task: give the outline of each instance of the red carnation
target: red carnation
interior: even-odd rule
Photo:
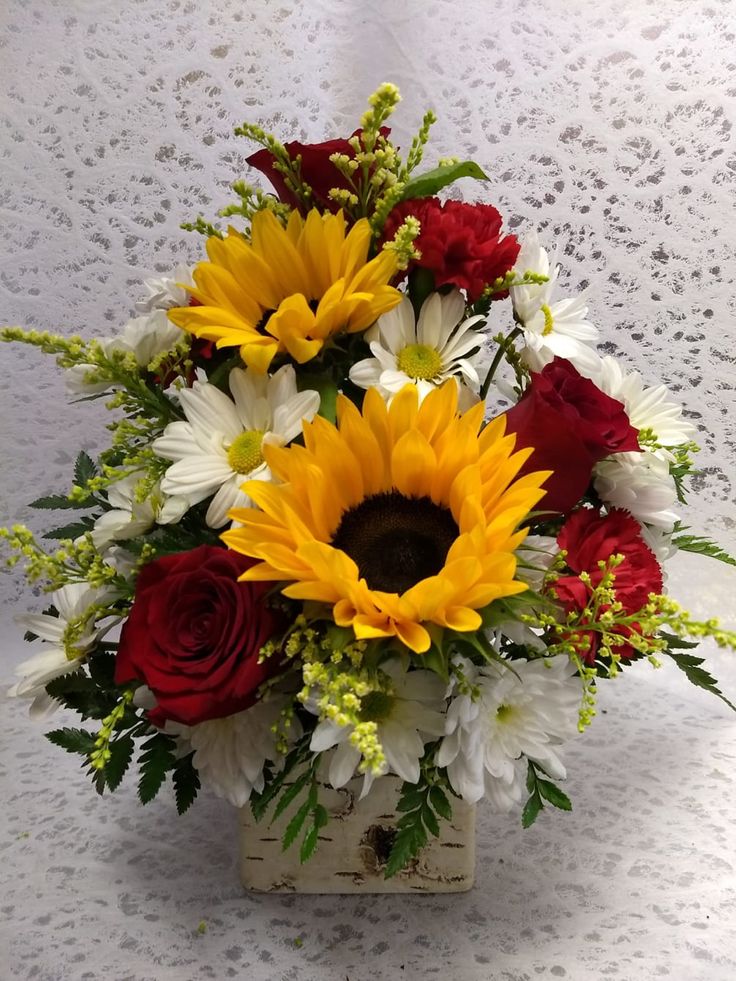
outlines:
[[[125,684],[137,679],[149,686],[159,704],[148,716],[155,725],[163,725],[167,719],[190,725],[242,711],[254,704],[258,687],[274,670],[274,660],[258,663],[259,650],[281,625],[275,613],[263,604],[268,584],[238,581],[238,576],[254,563],[249,558],[223,548],[204,545],[191,551],[165,556],[146,565],[138,577],[134,602],[121,634],[115,669],[116,684]]]
[[[409,215],[416,217],[421,225],[420,235],[415,243],[422,257],[409,265],[409,272],[414,267],[426,268],[433,273],[435,288],[451,285],[466,291],[470,303],[480,298],[485,287],[512,269],[521,247],[513,235],[501,236],[502,217],[495,207],[483,204],[468,204],[452,200],[441,203],[436,197],[403,201],[389,214],[383,230],[383,241],[392,240],[398,229]]]
[[[314,144],[303,144],[297,141],[286,143],[285,148],[292,162],[301,155],[300,175],[302,179],[312,190],[312,205],[323,210],[337,212],[341,206],[329,197],[329,191],[334,188],[353,190],[347,180],[329,159],[333,153],[345,154],[352,160],[356,154],[347,139],[334,139]],[[280,201],[304,212],[302,203],[287,186],[284,175],[274,168],[275,159],[273,154],[265,147],[248,157],[247,162],[266,176],[273,186]],[[379,130],[383,137],[387,138],[391,130],[384,127]],[[363,132],[359,128],[351,136],[358,136]],[[356,172],[356,178],[359,187],[360,174]]]
[[[614,509],[605,516],[593,509],[583,508],[570,515],[557,537],[558,546],[567,551],[566,564],[574,575],[560,577],[554,584],[554,590],[566,613],[583,610],[587,605],[591,589],[599,585],[604,574],[597,564],[601,561],[607,562],[613,554],[622,554],[625,560],[613,570],[615,578],[613,589],[617,601],[621,603],[626,614],[635,615],[647,604],[650,593],[661,593],[663,585],[662,572],[656,558],[641,536],[641,526],[628,512]],[[597,631],[589,631],[590,646],[584,658],[589,664],[595,660],[599,635]],[[631,645],[623,644],[615,650],[625,659],[637,653]],[[578,576],[583,571],[590,576],[591,586],[587,586]],[[627,637],[637,625],[615,631]]]
[[[516,448],[534,447],[534,452],[522,469],[521,474],[539,470],[553,470],[552,476],[545,482],[545,495],[540,504],[540,509],[564,513],[570,511],[580,500],[589,485],[594,465],[614,452],[639,451],[638,430],[631,426],[623,404],[603,392],[590,380],[580,375],[571,363],[561,358],[556,358],[539,373],[532,373],[530,385],[516,405],[506,412],[507,432],[517,434]]]

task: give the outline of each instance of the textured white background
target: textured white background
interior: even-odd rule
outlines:
[[[482,197],[497,204],[515,230],[541,225],[549,242],[558,237],[571,287],[589,286],[591,311],[609,351],[677,391],[702,431],[701,475],[688,521],[736,547],[734,495],[735,270],[734,173],[736,166],[736,6],[727,0],[464,0],[241,2],[237,0],[1,0],[0,5],[0,321],[68,332],[112,333],[128,318],[142,276],[200,256],[201,241],[179,230],[179,221],[221,208],[250,148],[231,131],[242,119],[258,120],[284,137],[317,140],[353,130],[368,93],[385,78],[398,82],[404,95],[393,133],[405,146],[428,105],[440,115],[428,164],[443,155],[472,156],[493,176]],[[113,803],[91,801],[72,760],[32,743],[18,711],[2,703],[4,752],[11,820],[3,842],[7,880],[0,897],[11,977],[51,979],[241,977],[306,981],[448,977],[461,979],[599,978],[731,979],[734,975],[734,731],[725,709],[691,695],[684,681],[673,679],[652,709],[656,679],[607,694],[610,711],[574,759],[576,815],[556,815],[522,838],[515,819],[482,819],[479,890],[459,900],[314,900],[241,898],[233,873],[228,810],[212,801],[178,824],[163,805],[139,813],[130,791]],[[25,503],[42,492],[65,488],[77,447],[104,447],[104,409],[64,403],[63,385],[52,363],[29,349],[0,347],[0,523],[18,519],[42,527]],[[722,570],[697,562],[678,581],[691,598]],[[0,599],[16,609],[21,577],[2,571]],[[716,600],[723,606],[736,584],[723,571]],[[13,644],[5,650],[5,676],[20,651]],[[203,916],[211,922],[204,938],[193,932]],[[156,827],[167,846],[150,843]]]

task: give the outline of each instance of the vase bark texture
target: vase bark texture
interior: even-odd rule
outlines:
[[[404,870],[387,880],[385,876],[386,862],[393,842],[398,815],[395,810],[401,786],[401,779],[390,776],[378,779],[365,799],[359,800],[363,779],[355,779],[339,791],[323,784],[320,788],[320,800],[330,814],[330,821],[322,830],[316,852],[308,862],[300,864],[299,839],[286,851],[282,851],[281,838],[291,815],[291,808],[270,826],[268,816],[256,824],[248,804],[239,811],[240,874],[244,887],[255,891],[323,894],[336,893],[442,893],[467,891],[473,886],[475,863],[475,807],[452,797],[453,819],[440,823],[440,838],[429,835],[429,842]]]

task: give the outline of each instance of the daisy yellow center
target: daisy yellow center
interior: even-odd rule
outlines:
[[[498,707],[496,714],[496,718],[499,723],[508,723],[515,713],[515,706],[503,704]]]
[[[228,463],[236,473],[247,474],[254,470],[263,463],[262,446],[264,432],[257,430],[247,430],[235,438],[227,452]]]
[[[411,378],[421,380],[431,380],[439,374],[442,368],[442,361],[438,352],[428,345],[416,343],[408,345],[401,350],[397,357],[397,368]]]
[[[395,700],[393,696],[387,693],[378,691],[371,692],[361,700],[360,719],[363,721],[379,722],[384,721],[390,716]]]
[[[402,594],[422,580],[435,575],[442,569],[449,549],[458,536],[458,527],[449,509],[437,505],[427,497],[414,498],[392,491],[367,497],[359,504],[344,513],[331,544],[349,555],[354,561],[370,589],[384,592]]]
[[[554,321],[550,307],[544,303],[540,308],[545,317],[544,327],[542,331],[542,336],[548,336],[553,331]]]

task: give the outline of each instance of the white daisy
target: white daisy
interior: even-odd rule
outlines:
[[[437,764],[446,768],[453,789],[468,802],[475,803],[487,794],[499,807],[508,808],[520,798],[524,756],[540,764],[553,778],[565,777],[565,769],[556,751],[557,745],[575,735],[582,692],[580,680],[575,675],[575,668],[566,656],[527,661],[515,660],[507,667],[499,662],[475,669],[467,662],[463,663],[463,673],[480,691],[479,697],[474,701],[469,695],[459,694],[451,701],[447,714],[447,733],[438,751]]]
[[[164,310],[174,307],[189,305],[190,295],[185,286],[193,286],[192,271],[188,265],[178,264],[171,276],[154,277],[143,281],[149,296],[135,303],[135,309],[140,313],[149,313],[155,310]]]
[[[217,796],[225,799],[235,806],[242,807],[247,803],[253,791],[260,792],[264,786],[263,772],[266,761],[278,761],[280,757],[272,727],[277,721],[282,710],[291,697],[276,696],[256,703],[249,709],[226,717],[206,721],[190,727],[170,722],[166,724],[166,731],[185,740],[194,752],[193,763],[204,785],[210,788]],[[296,738],[298,723],[293,722],[289,738]]]
[[[460,291],[454,290],[445,295],[435,292],[424,302],[417,322],[410,299],[405,298],[398,307],[383,315],[365,335],[374,357],[360,361],[351,368],[349,375],[351,381],[362,389],[376,387],[387,400],[412,381],[418,389],[420,401],[431,391],[450,377],[454,377],[460,389],[462,407],[476,402],[480,381],[477,369],[477,359],[486,338],[476,328],[485,320],[481,315],[465,319],[465,299]]]
[[[596,464],[594,470],[594,487],[599,496],[607,505],[628,511],[641,523],[651,525],[666,532],[672,531],[679,514],[671,508],[677,503],[676,485],[670,473],[669,463],[653,452],[628,452],[615,454]]]
[[[153,450],[159,456],[174,461],[163,477],[161,486],[164,493],[186,496],[192,505],[214,495],[205,518],[208,527],[218,528],[226,524],[228,512],[235,507],[250,507],[252,501],[240,488],[246,479],[271,481],[271,471],[261,455],[264,444],[285,445],[301,433],[303,419],[311,421],[319,410],[320,396],[316,391],[298,391],[293,366],[285,365],[271,377],[236,368],[228,375],[232,400],[212,384],[195,382],[191,389],[182,389],[178,395],[187,420],[169,424],[161,437],[153,442]]]
[[[114,618],[108,620],[104,627],[96,626],[91,619],[81,634],[75,641],[73,646],[77,656],[69,657],[64,645],[64,634],[70,623],[78,622],[93,604],[104,602],[113,595],[110,590],[93,588],[84,583],[73,583],[62,587],[51,595],[51,602],[58,612],[58,617],[48,614],[24,615],[17,617],[17,622],[36,635],[43,644],[32,657],[16,667],[15,673],[19,680],[8,692],[9,696],[31,699],[30,712],[31,718],[46,718],[59,704],[46,693],[45,686],[54,679],[73,672],[80,666],[87,652],[99,638],[118,621]]]
[[[111,509],[97,519],[91,534],[94,545],[100,550],[114,541],[124,541],[146,533],[156,523],[163,525],[177,523],[193,503],[183,496],[167,496],[157,486],[145,500],[138,501],[135,494],[136,488],[144,474],[138,471],[110,485],[106,490]]]
[[[532,371],[539,371],[557,356],[567,359],[582,371],[594,371],[600,358],[590,346],[597,338],[597,329],[586,319],[588,310],[583,296],[552,301],[560,269],[558,265],[551,263],[546,250],[540,246],[537,233],[533,231],[524,238],[515,266],[517,273],[531,272],[550,277],[546,283],[514,287],[510,291],[515,316],[523,332],[524,346],[521,356]]]
[[[387,692],[373,692],[363,700],[363,712],[367,720],[377,722],[377,736],[386,759],[382,774],[393,772],[408,782],[415,783],[419,780],[420,770],[419,761],[423,755],[426,742],[443,734],[445,730],[445,684],[434,672],[426,670],[406,671],[397,659],[381,664],[381,670],[391,678],[391,690]],[[348,742],[354,727],[338,725],[328,719],[318,723],[312,736],[310,748],[315,754],[337,747],[329,762],[328,781],[335,789],[344,786],[353,776],[361,760],[361,753]],[[366,772],[362,797],[370,790],[375,775]]]
[[[670,394],[663,384],[647,387],[638,371],[624,372],[619,362],[609,356],[600,359],[599,369],[590,377],[602,391],[623,403],[632,426],[640,430],[648,430],[658,445],[651,451],[671,463],[675,457],[664,448],[681,445],[693,439],[696,434],[696,427],[682,416],[683,407],[670,399]]]

